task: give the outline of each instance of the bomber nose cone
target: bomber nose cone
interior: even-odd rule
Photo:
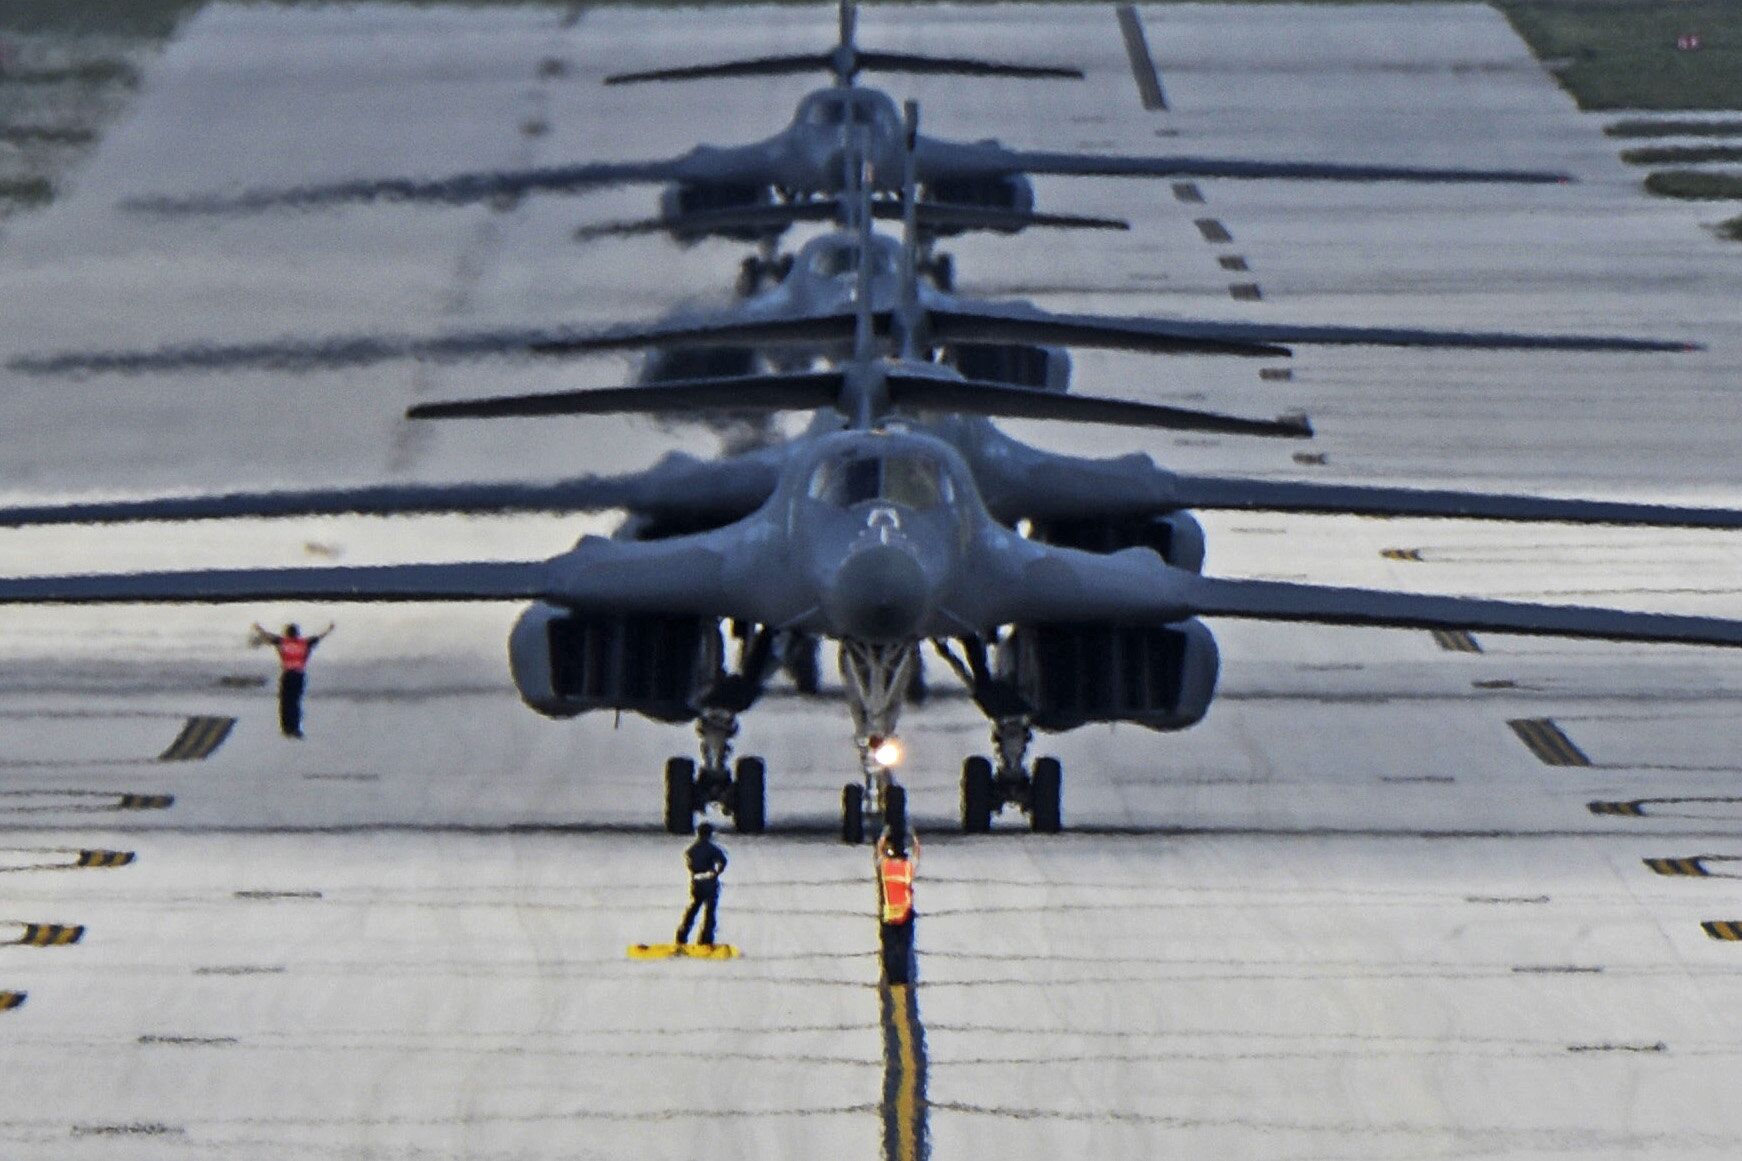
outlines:
[[[862,549],[847,560],[836,575],[825,599],[825,611],[844,635],[875,642],[904,640],[915,636],[928,611],[928,585],[924,573],[912,554],[886,544]]]

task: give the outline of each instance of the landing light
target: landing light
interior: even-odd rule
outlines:
[[[898,738],[890,737],[875,741],[871,750],[871,757],[879,765],[887,768],[899,765],[904,757],[904,750]]]

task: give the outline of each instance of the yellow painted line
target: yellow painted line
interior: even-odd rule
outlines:
[[[136,858],[135,852],[94,849],[80,851],[76,866],[92,868],[112,868],[130,865]]]
[[[1532,753],[1546,765],[1566,767],[1591,766],[1590,760],[1551,718],[1510,720],[1506,723]]]
[[[1644,800],[1636,800],[1631,802],[1594,801],[1587,804],[1590,812],[1596,815],[1614,815],[1632,817],[1645,817]]]
[[[166,750],[159,756],[160,761],[187,761],[207,759],[227,739],[237,719],[223,716],[193,716],[188,718],[180,733]]]
[[[1721,941],[1742,941],[1742,921],[1705,921],[1700,925],[1710,938]]]
[[[18,1008],[24,1003],[27,997],[27,993],[10,991],[0,991],[0,1011],[6,1011]]]
[[[1647,858],[1643,860],[1650,869],[1659,875],[1672,876],[1709,876],[1710,872],[1703,864],[1700,857],[1692,858]]]
[[[1391,560],[1413,562],[1423,562],[1422,549],[1418,548],[1403,549],[1399,548],[1390,548],[1381,550],[1381,556]]]

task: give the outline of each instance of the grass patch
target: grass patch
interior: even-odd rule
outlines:
[[[1742,173],[1712,173],[1683,170],[1670,170],[1650,173],[1644,181],[1645,189],[1660,196],[1690,200],[1742,200]]]
[[[1742,120],[1691,120],[1681,119],[1650,120],[1637,119],[1617,121],[1604,129],[1606,135],[1617,138],[1707,137],[1721,137],[1742,136]]]
[[[1620,156],[1623,161],[1637,165],[1692,164],[1724,162],[1742,162],[1742,145],[1726,146],[1672,147],[1649,147],[1624,150]]]
[[[1554,63],[1553,72],[1583,109],[1742,109],[1742,4],[1734,0],[1611,0],[1492,0],[1541,60]],[[1697,33],[1703,46],[1694,52],[1677,50],[1677,37]]]

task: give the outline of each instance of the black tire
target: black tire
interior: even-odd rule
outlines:
[[[849,783],[843,787],[842,802],[841,837],[843,842],[854,846],[864,842],[864,789],[861,785]]]
[[[761,834],[765,827],[765,763],[760,757],[744,757],[736,763],[733,787],[734,798],[733,809],[736,830],[741,833]]]
[[[665,771],[665,826],[668,832],[677,835],[693,834],[695,808],[694,761],[688,758],[674,757],[667,760]]]
[[[949,254],[940,254],[933,261],[932,278],[934,284],[941,292],[950,293],[955,289],[955,268],[953,256]]]
[[[961,790],[962,828],[965,834],[984,834],[990,831],[994,802],[993,766],[987,758],[976,755],[968,758],[963,762]]]
[[[743,299],[749,297],[760,291],[764,274],[764,265],[760,259],[753,256],[742,260],[735,286],[736,294]]]
[[[1062,766],[1057,758],[1043,756],[1035,761],[1032,774],[1030,814],[1031,827],[1035,833],[1058,834],[1062,826],[1061,804],[1062,788]]]
[[[898,843],[904,845],[907,841],[907,805],[905,788],[899,785],[890,785],[885,789],[883,823],[897,839]]]
[[[819,654],[821,645],[815,638],[803,637],[792,642],[784,662],[786,670],[799,693],[816,696],[820,687],[821,671]]]

